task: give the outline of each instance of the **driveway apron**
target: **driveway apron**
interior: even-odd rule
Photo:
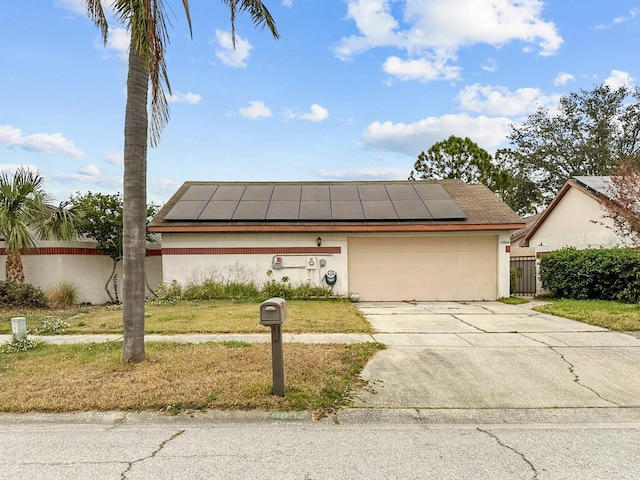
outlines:
[[[640,340],[633,336],[534,311],[527,307],[507,305],[500,302],[418,302],[414,303],[370,302],[356,304],[376,330],[374,339],[387,345],[388,349],[378,353],[363,370],[362,375],[369,385],[356,395],[355,406],[361,408],[459,409],[577,409],[630,408],[640,412]]]

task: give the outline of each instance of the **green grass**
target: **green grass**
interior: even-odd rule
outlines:
[[[500,302],[511,305],[519,305],[529,303],[529,300],[525,298],[519,297],[503,297],[498,299]]]
[[[201,301],[182,301],[171,304],[149,305],[145,306],[145,332],[152,334],[209,333],[268,333],[268,329],[259,323],[259,301],[205,300]],[[351,302],[343,299],[327,299],[323,300],[295,300],[287,302],[287,317],[282,330],[289,333],[368,333],[373,332],[370,325]],[[11,333],[11,317],[24,315],[27,319],[27,328],[32,330],[40,327],[43,318],[48,317],[59,320],[69,325],[64,328],[64,334],[95,334],[122,333],[122,311],[120,306],[87,306],[61,310],[23,309],[4,309],[0,315],[0,333]]]
[[[586,300],[575,300],[561,299],[559,300],[551,300],[552,303],[534,308],[534,310],[544,313],[560,316],[580,321],[589,324],[617,331],[640,331],[640,305],[636,304],[625,304],[612,301]]]

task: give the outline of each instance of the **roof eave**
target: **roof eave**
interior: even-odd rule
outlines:
[[[323,224],[269,225],[262,224],[256,225],[165,225],[150,225],[149,231],[159,233],[204,233],[208,232],[225,233],[257,232],[280,233],[321,232],[340,232],[349,233],[366,232],[444,232],[467,231],[510,231],[519,229],[524,227],[524,223],[503,223],[501,224],[415,224],[393,225],[388,224],[368,225],[334,225]]]

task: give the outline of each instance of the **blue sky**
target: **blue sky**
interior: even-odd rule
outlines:
[[[221,1],[190,0],[194,39],[190,39],[180,0],[164,0],[172,12],[167,60],[172,90],[171,119],[157,148],[148,150],[148,200],[162,204],[185,181],[285,181],[406,179],[419,153],[451,135],[467,136],[490,152],[505,145],[510,125],[521,121],[541,104],[553,108],[560,95],[604,83],[635,85],[639,75],[640,1],[560,0],[544,2],[536,0],[264,0],[276,20],[282,39],[275,41],[267,31],[256,30],[244,14],[237,20],[237,50],[230,49],[230,18]],[[81,0],[39,0],[26,2],[0,2],[0,170],[10,173],[21,165],[40,170],[52,195],[60,202],[75,192],[121,192],[127,34],[114,21],[107,47],[103,47],[96,27],[88,20]]]

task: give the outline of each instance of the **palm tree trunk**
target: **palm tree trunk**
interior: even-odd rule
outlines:
[[[129,54],[129,66],[127,82],[127,97],[125,118],[123,212],[123,345],[122,361],[137,363],[145,360],[144,330],[145,282],[146,231],[146,183],[148,126],[147,99],[149,83],[149,68],[132,43]]]
[[[7,252],[6,267],[6,279],[13,282],[18,283],[23,283],[24,279],[24,272],[22,263],[21,254],[18,250],[14,252]]]

